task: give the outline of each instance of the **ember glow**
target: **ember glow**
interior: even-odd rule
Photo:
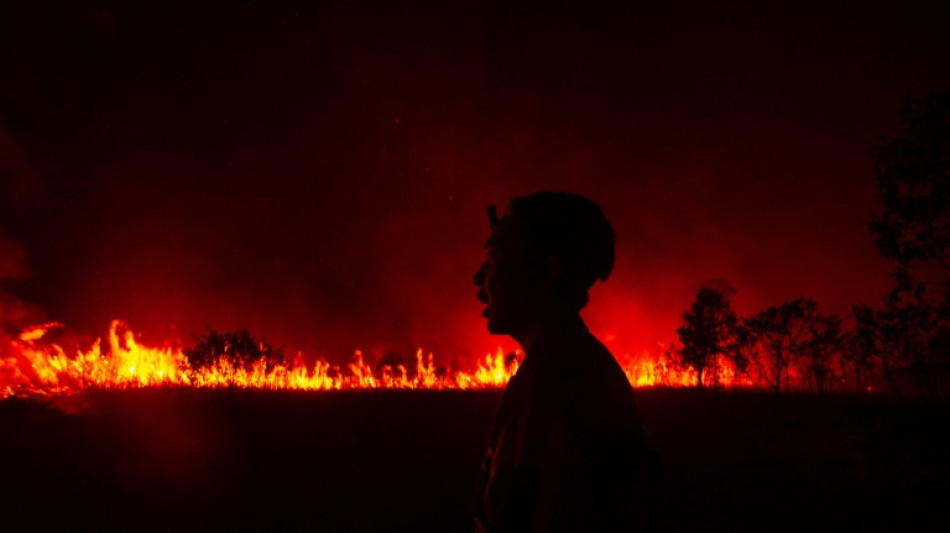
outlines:
[[[213,364],[195,368],[181,349],[168,342],[160,347],[143,345],[132,330],[122,321],[116,320],[111,323],[105,350],[99,339],[87,350],[77,350],[71,353],[55,343],[44,342],[44,337],[51,329],[61,327],[57,322],[27,328],[17,338],[10,340],[0,361],[0,399],[13,396],[51,396],[72,394],[93,388],[118,389],[169,386],[208,388],[238,388],[304,390],[415,389],[476,389],[504,387],[517,371],[519,358],[507,356],[501,348],[479,360],[473,371],[443,369],[435,365],[434,356],[419,349],[415,355],[415,369],[410,369],[403,365],[385,366],[377,373],[365,360],[361,351],[355,351],[352,362],[342,368],[320,359],[312,366],[307,365],[300,353],[290,364],[276,364],[264,358],[246,365],[230,357],[220,357]],[[661,386],[688,386],[696,383],[696,373],[674,369],[664,360],[644,353],[639,357],[630,359],[623,367],[632,385],[638,387]],[[720,366],[720,382],[733,383],[733,374],[726,364]]]

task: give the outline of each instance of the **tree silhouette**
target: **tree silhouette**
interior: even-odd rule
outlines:
[[[943,342],[947,334],[947,324],[941,323],[934,308],[919,301],[906,301],[899,304],[889,298],[883,310],[875,310],[863,304],[854,306],[854,314],[856,322],[855,333],[859,347],[880,362],[881,375],[889,389],[898,394],[903,393],[902,378],[909,377],[917,392],[936,393],[939,385],[946,377],[946,346]]]
[[[841,352],[844,340],[841,327],[842,323],[840,317],[835,315],[805,314],[808,337],[803,343],[801,357],[803,363],[803,368],[815,390],[819,394],[823,394],[830,384],[834,372],[834,368],[832,363],[833,357]]]
[[[863,304],[853,306],[852,316],[856,319],[854,328],[843,335],[841,350],[841,361],[843,375],[850,373],[854,375],[854,384],[857,390],[861,391],[866,390],[870,391],[870,380],[874,371],[874,362],[878,355],[875,338],[875,331],[872,329],[875,323],[873,319],[869,321],[866,317],[875,311]]]
[[[888,139],[875,149],[876,157],[875,165],[877,192],[885,210],[873,216],[868,227],[882,256],[897,261],[897,268],[893,276],[897,283],[894,291],[911,295],[918,292],[939,298],[945,302],[950,279],[950,158],[950,92],[932,94],[920,100],[910,100],[903,109],[901,115],[902,134]],[[936,290],[927,290],[932,285]]]
[[[732,364],[735,370],[733,386],[737,387],[742,376],[748,376],[750,365],[757,356],[758,346],[758,339],[752,329],[749,325],[747,320],[738,319],[732,328],[731,342],[729,342],[726,348],[725,355]]]
[[[711,372],[713,388],[719,388],[719,366],[716,358],[729,350],[733,332],[738,320],[730,305],[726,295],[718,289],[703,287],[697,293],[696,298],[689,309],[683,316],[684,323],[677,331],[682,347],[680,351],[682,362],[697,372],[698,386],[704,386],[707,375],[707,371]]]
[[[789,367],[803,352],[805,343],[809,338],[809,325],[813,316],[817,311],[817,305],[814,300],[803,298],[798,299],[765,309],[749,319],[748,324],[754,334],[758,339],[765,354],[769,359],[765,362],[759,362],[761,375],[776,393],[781,391],[783,383],[786,391],[790,391],[790,380]]]
[[[896,283],[886,298],[883,311],[856,308],[860,338],[881,357],[883,375],[893,389],[899,391],[898,374],[908,374],[919,391],[937,393],[950,374],[948,366],[950,343],[944,341],[950,331],[950,91],[908,101],[901,113],[902,134],[886,140],[875,149],[877,194],[884,207],[883,211],[874,215],[868,227],[882,256],[897,261],[892,277]]]

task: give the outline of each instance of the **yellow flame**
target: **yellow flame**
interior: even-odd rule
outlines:
[[[473,372],[453,371],[435,366],[433,353],[425,354],[420,348],[415,355],[415,371],[412,376],[404,365],[386,365],[377,373],[364,360],[362,352],[357,351],[345,370],[321,359],[309,367],[299,352],[291,363],[280,363],[263,358],[247,365],[223,356],[210,365],[193,369],[182,350],[168,343],[161,347],[145,346],[136,340],[136,336],[123,322],[116,320],[110,324],[107,352],[103,352],[99,339],[87,350],[69,354],[57,344],[39,343],[50,329],[62,326],[54,322],[32,327],[8,343],[8,354],[0,358],[0,398],[14,396],[71,394],[90,388],[120,389],[171,385],[208,388],[228,387],[297,390],[392,389],[471,389],[504,387],[518,370],[521,353],[517,352],[515,357],[507,356],[501,348],[479,360]],[[645,352],[634,358],[624,355],[624,371],[634,387],[694,385],[698,379],[695,372],[673,368],[667,361]],[[747,379],[739,381],[729,365],[722,361],[716,366],[720,384],[750,384]]]

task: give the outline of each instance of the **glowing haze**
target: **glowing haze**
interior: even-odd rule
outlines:
[[[486,334],[471,279],[482,259],[487,205],[543,188],[583,193],[601,204],[618,233],[618,262],[611,280],[594,288],[586,319],[619,356],[672,339],[680,316],[701,283],[726,281],[737,290],[733,304],[743,314],[802,295],[815,297],[825,311],[844,313],[859,299],[875,304],[886,288],[889,265],[878,258],[864,226],[875,206],[870,148],[879,136],[893,131],[903,97],[948,84],[946,14],[904,6],[900,15],[856,2],[854,9],[761,6],[754,11],[697,5],[636,7],[619,14],[542,5],[522,13],[463,2],[450,7],[357,9],[329,3],[318,8],[280,2],[265,8],[200,8],[176,1],[149,8],[108,7],[96,2],[65,12],[18,0],[0,9],[0,44],[16,58],[3,64],[0,106],[1,249],[17,254],[1,261],[6,328],[32,318],[63,322],[71,330],[101,337],[117,317],[157,343],[172,336],[243,327],[290,352],[345,361],[359,348],[371,354],[394,350],[408,360],[422,346],[448,365],[464,369],[500,343]]]

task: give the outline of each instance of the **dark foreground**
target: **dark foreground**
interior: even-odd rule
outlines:
[[[76,530],[167,531],[470,531],[469,499],[491,417],[501,392],[403,392],[299,393],[252,391],[201,391],[171,389],[96,393],[63,405],[80,415],[21,400],[0,401],[0,531]],[[950,481],[950,406],[946,402],[925,404],[870,398],[714,394],[685,390],[640,390],[641,414],[665,462],[657,509],[659,531],[947,530]]]

